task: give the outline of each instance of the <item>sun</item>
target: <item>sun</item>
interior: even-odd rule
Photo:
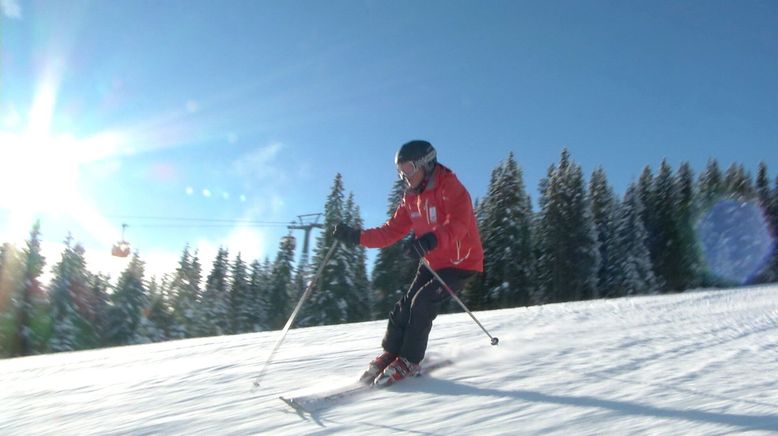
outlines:
[[[24,129],[0,130],[0,210],[6,218],[5,227],[6,237],[17,238],[25,234],[35,220],[45,218],[53,219],[72,218],[100,240],[105,240],[115,236],[116,231],[79,192],[79,178],[84,164],[114,154],[119,143],[115,135],[105,133],[80,139],[70,132],[52,132],[52,121],[55,116],[57,89],[56,82],[52,80],[43,80],[37,89],[36,95],[26,117],[21,120]]]
[[[73,196],[72,188],[77,169],[73,164],[73,159],[65,153],[63,141],[50,135],[50,127],[55,97],[53,87],[49,84],[43,84],[38,91],[36,98],[28,114],[26,131],[18,132],[0,132],[0,144],[2,144],[2,168],[0,168],[0,208],[7,209],[14,221],[18,221],[21,217],[28,218],[43,212],[59,211]],[[59,160],[65,156],[65,161]]]
[[[0,140],[3,144],[3,167],[0,176],[0,206],[16,213],[33,214],[37,212],[46,212],[61,213],[67,211],[68,205],[73,203],[78,194],[76,188],[78,176],[78,166],[73,157],[65,152],[69,140],[65,139],[38,135],[20,135],[1,133]]]

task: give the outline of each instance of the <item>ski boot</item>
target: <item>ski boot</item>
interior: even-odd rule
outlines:
[[[376,377],[382,373],[386,367],[396,359],[397,355],[389,352],[384,352],[369,363],[367,370],[360,376],[359,381],[366,384],[372,384]]]
[[[421,365],[416,363],[411,362],[405,358],[401,357],[398,357],[393,361],[384,369],[382,373],[375,378],[374,383],[375,387],[386,387],[400,380],[418,375],[421,371]]]

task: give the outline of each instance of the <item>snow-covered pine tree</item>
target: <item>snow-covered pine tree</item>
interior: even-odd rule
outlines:
[[[115,291],[110,297],[111,307],[108,318],[108,342],[112,345],[123,345],[148,342],[137,335],[143,316],[144,309],[148,306],[147,293],[143,282],[144,272],[144,264],[136,252],[124,272],[120,276]]]
[[[727,170],[724,179],[724,188],[729,198],[741,201],[749,201],[756,198],[756,192],[754,186],[752,177],[750,172],[746,170],[742,164],[733,163]]]
[[[270,301],[270,286],[273,268],[273,262],[267,255],[261,265],[261,275],[262,286],[261,290],[260,303],[264,309],[263,310],[265,314],[264,318],[262,318],[262,322],[266,327],[266,329],[271,329],[269,323],[270,315],[272,308]]]
[[[309,303],[305,307],[304,313],[300,320],[300,325],[309,326],[341,323],[348,321],[350,297],[353,287],[354,267],[349,261],[349,254],[351,250],[347,247],[340,245],[324,268],[312,292]],[[332,233],[336,224],[344,220],[344,189],[342,177],[338,172],[334,180],[333,185],[324,207],[324,227],[317,241],[314,260],[312,264],[312,271],[317,271],[327,253],[335,242]]]
[[[200,297],[201,268],[197,253],[192,256],[188,244],[184,249],[177,268],[170,285],[170,292],[173,317],[175,322],[170,333],[172,338],[176,339],[181,338],[194,337],[199,327],[198,308]]]
[[[597,272],[599,268],[599,250],[597,244],[597,238],[591,213],[591,208],[580,166],[571,161],[569,151],[565,148],[562,153],[560,164],[545,183],[546,189],[542,194],[540,218],[542,231],[539,244],[541,255],[539,262],[539,269],[544,280],[539,283],[545,296],[552,302],[578,300],[590,298],[594,295],[597,284]]]
[[[372,273],[372,311],[374,319],[383,319],[387,317],[394,305],[407,291],[418,268],[418,263],[406,255],[402,249],[402,244],[406,239],[387,247],[379,249]],[[388,198],[387,217],[391,217],[402,200],[405,190],[405,182],[399,179],[394,183]]]
[[[551,302],[555,296],[547,295],[548,284],[552,283],[551,268],[547,268],[553,261],[554,252],[549,250],[548,242],[553,235],[549,226],[551,221],[549,217],[544,217],[543,211],[547,210],[548,200],[546,194],[549,190],[550,184],[557,170],[556,165],[552,163],[547,170],[546,176],[539,181],[539,212],[534,214],[532,229],[533,241],[533,249],[535,261],[535,278],[536,288],[532,297],[532,304],[545,304]]]
[[[647,244],[650,254],[650,258],[658,290],[664,287],[664,283],[661,276],[658,275],[657,264],[662,251],[658,241],[658,230],[657,203],[659,202],[655,187],[655,182],[653,172],[650,166],[646,166],[640,176],[637,185],[637,194],[643,206],[641,216],[642,221],[647,234]]]
[[[604,288],[607,297],[619,297],[631,295],[647,294],[656,292],[656,284],[647,244],[648,236],[641,217],[643,206],[640,200],[639,189],[633,184],[628,187],[623,200],[618,206],[615,214],[613,235],[607,241],[610,258],[607,271],[607,282]]]
[[[771,206],[770,202],[771,200],[771,191],[767,165],[763,160],[758,164],[758,169],[756,181],[756,191],[761,209],[767,214],[769,214]]]
[[[366,248],[359,245],[350,249],[347,262],[351,267],[351,276],[348,280],[351,284],[348,296],[348,311],[347,322],[358,322],[372,319],[371,312],[370,284],[367,273],[366,260],[367,259]],[[353,193],[349,193],[344,209],[344,219],[346,223],[354,228],[363,228],[364,224],[360,214],[360,210],[354,199]]]
[[[482,199],[475,200],[474,210],[477,224],[484,249],[484,271],[477,275],[467,282],[462,292],[462,298],[471,310],[482,310],[488,307],[487,277],[492,269],[490,265],[491,251],[489,242],[491,233],[490,225],[491,221],[490,207],[491,193],[496,192],[500,175],[504,171],[502,162],[492,170],[488,187],[487,195]]]
[[[655,215],[654,252],[652,257],[656,274],[662,284],[661,289],[665,291],[682,291],[698,285],[700,281],[700,260],[693,222],[695,197],[692,171],[688,163],[682,164],[676,177],[667,160],[663,160],[654,183],[655,202],[652,207]]]
[[[152,342],[160,342],[168,339],[170,328],[173,322],[172,316],[169,310],[165,294],[166,282],[158,283],[157,278],[153,276],[148,285],[148,304],[144,311],[144,319],[142,323],[143,332],[139,335],[145,338]]]
[[[482,272],[474,275],[471,279],[467,280],[460,294],[461,300],[472,310],[479,310],[482,305],[482,300],[484,293],[484,273]],[[483,224],[485,221],[485,213],[484,200],[475,196],[474,201],[473,209],[479,234],[483,243]],[[490,183],[491,186],[491,178]]]
[[[694,224],[697,213],[696,195],[694,183],[694,175],[689,162],[683,162],[679,168],[675,181],[675,188],[677,199],[676,216],[677,214],[679,259],[675,267],[678,278],[678,289],[683,290],[691,289],[700,285],[702,270],[701,249],[698,243]]]
[[[756,189],[760,207],[764,215],[770,229],[770,234],[775,238],[778,236],[778,199],[776,195],[778,192],[778,179],[776,182],[776,188],[771,190],[767,165],[762,160],[759,164],[756,182]],[[778,243],[774,238],[773,243],[773,248],[768,261],[758,275],[758,281],[762,283],[770,283],[778,281]]]
[[[0,311],[6,309],[14,291],[19,284],[21,268],[20,254],[14,245],[9,243],[3,243],[0,247]]]
[[[526,306],[532,304],[532,296],[535,292],[537,285],[535,278],[536,261],[533,251],[534,242],[533,229],[534,215],[530,196],[526,191],[526,186],[523,179],[523,171],[517,164],[511,152],[508,159],[506,175],[508,179],[507,189],[512,189],[519,193],[516,197],[515,217],[518,230],[518,238],[515,242],[514,258],[522,264],[519,268],[515,268],[509,282],[514,289],[514,296],[511,300],[513,305]]]
[[[88,274],[84,257],[84,249],[77,243],[74,247],[72,236],[69,234],[64,242],[65,246],[60,262],[53,267],[53,278],[49,288],[50,302],[50,317],[52,325],[52,332],[48,342],[48,350],[55,352],[80,350],[95,342],[92,336],[92,332],[86,320],[82,314],[87,312]]]
[[[281,238],[276,258],[272,265],[270,272],[266,294],[267,307],[265,323],[270,329],[279,329],[284,326],[291,312],[294,303],[291,298],[294,293],[293,287],[294,255],[295,245],[292,237]]]
[[[700,175],[697,184],[697,195],[699,212],[703,214],[709,209],[718,201],[723,197],[725,190],[723,182],[723,177],[720,169],[717,160],[713,159],[709,159],[706,169]]]
[[[704,238],[710,238],[710,233],[704,231],[704,227],[710,225],[701,220],[711,211],[715,204],[724,199],[726,190],[724,185],[723,176],[718,163],[716,159],[708,159],[707,167],[699,176],[697,182],[697,212],[695,230],[702,233]],[[725,285],[722,281],[708,270],[707,265],[701,265],[700,281],[703,286],[710,286]],[[705,259],[709,263],[713,259]],[[700,241],[702,244],[706,241]],[[711,240],[706,243],[710,244]]]
[[[480,286],[470,289],[482,292],[480,299],[470,293],[470,299],[477,299],[476,307],[486,309],[502,308],[529,305],[534,288],[533,277],[533,260],[531,230],[532,215],[530,199],[526,192],[522,172],[514,158],[513,153],[509,153],[508,158],[493,170],[488,191],[480,206],[479,230],[485,251],[484,270],[481,280],[475,279]]]
[[[683,290],[683,279],[678,272],[678,265],[682,260],[682,253],[680,244],[678,219],[679,197],[672,168],[665,158],[661,163],[659,171],[654,181],[654,190],[657,202],[653,205],[656,219],[655,236],[655,254],[653,258],[656,275],[660,278],[664,286],[661,290],[665,292]]]
[[[770,282],[778,282],[778,204],[778,175],[775,180],[770,201],[769,211],[770,221],[772,223],[773,247],[773,255],[768,267],[769,271],[767,276]]]
[[[107,319],[109,308],[109,299],[110,277],[99,273],[95,274],[89,273],[88,280],[89,306],[89,311],[85,318],[90,325],[93,333],[93,343],[91,348],[100,347],[106,344],[105,334],[107,327]]]
[[[618,202],[612,189],[607,180],[606,173],[602,167],[597,167],[592,174],[589,186],[589,195],[591,199],[592,214],[597,235],[600,257],[600,265],[598,273],[598,281],[597,290],[603,290],[607,289],[609,265],[612,260],[609,255],[608,249],[610,245],[609,240],[615,236],[615,213],[618,206]],[[594,299],[600,295],[593,295]]]
[[[199,250],[195,250],[192,254],[188,267],[185,271],[187,275],[186,280],[178,283],[178,287],[184,289],[192,306],[191,311],[187,313],[191,318],[187,321],[186,328],[189,335],[196,336],[201,336],[197,333],[203,324],[202,302],[203,286],[204,278],[202,272],[202,266],[199,256]]]
[[[255,260],[250,264],[249,281],[249,293],[250,297],[248,305],[250,309],[250,321],[251,331],[256,332],[269,329],[268,319],[270,315],[270,310],[267,304],[266,296],[268,292],[269,275],[265,270],[259,260]]]
[[[22,278],[21,280],[22,266],[21,255],[13,244],[5,243],[0,248],[0,358],[12,356],[15,346],[16,334],[17,290],[21,289]]]
[[[485,267],[485,271],[477,274],[466,282],[461,294],[462,301],[472,310],[482,310],[486,306],[485,301],[485,281],[487,268]],[[484,240],[485,226],[485,211],[485,202],[477,197],[474,203],[474,212],[476,217],[476,221],[482,241]],[[494,169],[491,177],[494,178]]]
[[[573,298],[578,299],[589,299],[597,297],[597,274],[600,262],[599,250],[596,231],[591,211],[591,200],[588,196],[586,184],[581,167],[577,164],[570,167],[568,188],[570,189],[570,210],[572,214],[567,217],[571,219],[571,224],[574,253],[572,259],[575,273],[571,282],[572,286]]]
[[[199,307],[200,319],[198,331],[199,335],[208,336],[216,336],[229,333],[231,329],[229,278],[229,253],[226,248],[220,247],[214,260],[211,270],[206,279],[205,287]]]
[[[21,255],[22,271],[20,286],[15,293],[16,325],[15,331],[16,337],[13,355],[24,356],[45,351],[46,343],[44,332],[50,329],[49,321],[44,305],[45,296],[40,283],[40,277],[45,266],[45,258],[42,254],[40,236],[40,222],[36,220]]]
[[[708,282],[720,287],[752,282],[767,260],[774,242],[768,234],[767,223],[754,199],[749,199],[742,190],[740,193],[727,193],[728,198],[717,203],[697,226],[701,237],[700,245],[704,248],[706,263],[710,273]]]
[[[232,327],[231,333],[236,334],[250,332],[250,324],[249,301],[250,295],[247,267],[246,263],[242,258],[241,253],[239,253],[232,265],[230,287],[230,300]]]

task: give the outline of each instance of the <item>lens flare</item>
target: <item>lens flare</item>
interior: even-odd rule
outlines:
[[[768,261],[776,240],[770,233],[769,226],[762,210],[756,202],[728,199],[717,202],[697,224],[697,233],[708,270],[717,276],[741,284],[749,283]]]

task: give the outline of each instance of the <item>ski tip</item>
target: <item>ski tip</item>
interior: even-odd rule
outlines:
[[[281,396],[277,397],[289,406],[296,410],[297,412],[302,413],[307,413],[307,410],[299,404],[292,398],[288,398]]]
[[[285,403],[290,406],[295,408],[299,408],[299,405],[292,399],[281,396],[278,397],[278,398]]]
[[[430,372],[437,369],[446,367],[454,364],[454,359],[448,359],[439,360],[432,362],[422,366],[421,374],[422,373]]]
[[[394,383],[394,380],[389,377],[383,377],[379,376],[374,380],[372,384],[371,383],[372,388],[379,389],[383,389],[388,387]]]
[[[362,377],[357,380],[358,385],[359,384],[369,386],[373,385],[374,379],[374,377]]]

